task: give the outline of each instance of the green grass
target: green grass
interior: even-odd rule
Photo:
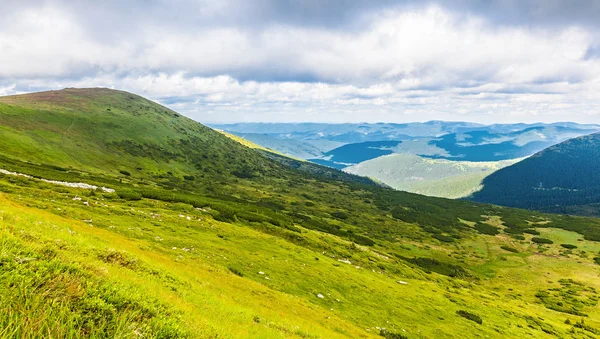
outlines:
[[[597,278],[598,220],[554,215],[415,195],[382,188],[369,181],[307,163],[251,149],[143,99],[122,92],[73,90],[36,96],[1,98],[0,121],[8,132],[0,167],[48,179],[90,183],[117,189],[115,194],[52,185],[35,179],[0,174],[0,332],[0,337],[115,337],[266,338],[361,338],[522,337],[590,336],[600,327],[598,307],[588,301],[580,304],[568,299],[586,318],[583,326],[569,310],[547,307],[562,302],[561,279],[570,279],[588,290],[600,288]],[[534,229],[554,244],[535,244],[529,230]],[[566,249],[559,244],[577,244],[577,249]],[[476,314],[482,322],[468,318],[462,314]],[[535,295],[551,290],[545,300]],[[111,128],[91,124],[97,119]],[[155,139],[145,133],[155,130]],[[92,128],[84,134],[83,125]],[[70,125],[75,117],[79,125]]]

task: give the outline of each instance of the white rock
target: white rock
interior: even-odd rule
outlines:
[[[76,188],[89,189],[97,189],[98,187],[94,185],[91,185],[83,183],[74,183],[68,182],[58,181],[43,179],[39,179],[39,180],[47,183],[59,185]],[[20,176],[28,178],[33,179],[31,176],[19,173],[7,171],[0,168],[0,173],[8,175],[13,175]],[[101,189],[105,192],[111,193],[116,191],[110,188],[102,187]]]
[[[404,281],[397,281],[398,283],[403,285],[407,285],[408,283]]]
[[[322,299],[325,297],[321,294],[317,294],[317,297]]]
[[[259,270],[258,274],[263,275],[264,275],[264,272],[260,271]]]

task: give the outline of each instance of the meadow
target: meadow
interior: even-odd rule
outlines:
[[[0,174],[0,337],[39,338],[140,338],[368,338],[559,337],[592,338],[600,333],[600,313],[595,292],[598,288],[600,224],[597,219],[546,214],[463,201],[426,197],[385,188],[370,180],[247,147],[164,108],[124,92],[71,92],[53,94],[52,101],[33,97],[0,99],[0,124],[4,130],[0,168],[30,175],[34,178]],[[115,189],[114,193],[54,185],[35,178],[88,183]],[[155,129],[157,134],[135,133]]]

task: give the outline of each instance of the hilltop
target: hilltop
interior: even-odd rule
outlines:
[[[598,219],[545,214],[476,203],[421,196],[385,188],[372,180],[249,147],[156,103],[126,92],[103,89],[71,89],[0,98],[0,191],[0,336],[77,338],[82,336],[174,338],[235,337],[364,338],[515,337],[592,336],[600,332],[596,295],[600,226]],[[96,189],[66,183],[83,183],[100,187]]]

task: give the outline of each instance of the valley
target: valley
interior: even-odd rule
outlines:
[[[394,188],[414,193],[451,198],[464,198],[479,190],[485,178],[499,169],[519,161],[537,152],[566,140],[600,131],[600,125],[589,125],[570,123],[485,125],[463,122],[430,121],[423,123],[394,124],[390,123],[365,124],[271,123],[245,123],[218,125],[210,125],[285,155],[352,173],[369,177]],[[418,175],[414,175],[418,171],[425,171]]]
[[[493,162],[480,162],[454,161],[443,159],[432,159],[406,154],[393,154],[366,161],[344,169],[345,172],[373,178],[390,186],[395,189],[420,194],[454,199],[467,197],[480,189],[485,178],[500,169],[511,165],[523,159],[504,160]]]

